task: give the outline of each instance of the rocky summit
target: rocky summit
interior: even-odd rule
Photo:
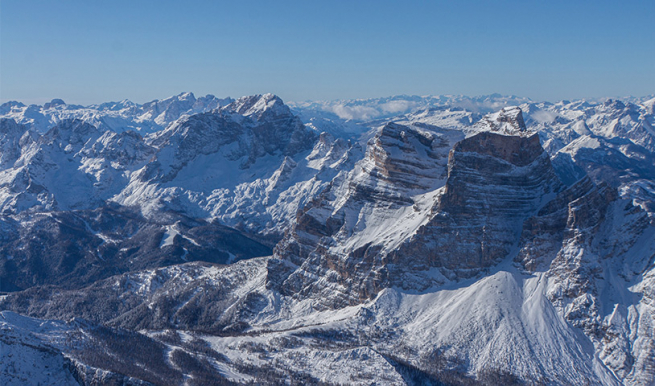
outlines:
[[[139,105],[126,100],[81,107],[56,99],[41,106],[10,102],[0,105],[0,379],[4,385],[42,384],[75,385],[347,384],[432,385],[650,385],[655,383],[655,126],[653,99],[541,102],[515,97],[394,97],[380,99],[286,104],[273,94],[224,99],[183,94]]]

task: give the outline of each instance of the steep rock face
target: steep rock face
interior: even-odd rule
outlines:
[[[417,231],[417,235],[410,240],[391,257],[390,261],[404,266],[406,256],[417,256],[425,267],[443,267],[449,270],[475,270],[493,265],[509,254],[518,240],[523,220],[563,187],[552,169],[548,155],[543,150],[536,135],[529,137],[508,137],[488,132],[483,132],[458,143],[450,153],[448,179],[439,203],[435,205],[433,218]]]
[[[163,133],[146,136],[97,130],[94,125],[67,122],[47,135],[24,134],[25,128],[10,127],[0,146],[7,146],[7,165],[26,204],[40,199],[52,205],[0,217],[0,292],[0,307],[37,317],[66,319],[81,316],[96,323],[133,330],[129,333],[79,323],[62,335],[43,328],[56,344],[68,336],[85,341],[85,355],[61,344],[57,350],[72,356],[80,380],[128,382],[127,374],[165,384],[204,380],[198,373],[182,374],[180,368],[204,369],[215,378],[228,373],[232,380],[257,382],[277,371],[292,379],[337,381],[352,384],[393,383],[499,383],[639,385],[653,384],[655,299],[652,155],[645,142],[618,129],[652,121],[652,105],[621,103],[563,103],[526,106],[525,126],[519,109],[506,108],[464,128],[475,119],[470,111],[447,109],[402,117],[369,134],[364,154],[363,144],[323,134],[311,145],[296,153],[291,143],[303,143],[304,129],[296,125],[274,96],[253,96],[213,112],[179,120]],[[73,172],[93,182],[93,193],[114,185],[97,173],[114,170],[134,184],[129,208],[112,205],[96,209],[37,212],[45,208],[72,208],[74,201],[42,176]],[[247,258],[271,253],[270,249],[239,231],[218,224],[229,224],[260,233],[289,229],[273,257]],[[148,354],[120,351],[136,340],[147,344]],[[552,166],[531,133],[536,131],[552,155]],[[215,218],[212,222],[185,216],[190,214]],[[295,128],[299,128],[301,141],[293,140]],[[18,344],[15,352],[31,352]],[[54,102],[53,111],[65,107]]]
[[[596,188],[590,178],[586,177],[558,194],[556,198],[544,205],[535,216],[528,218],[523,224],[520,249],[516,258],[522,265],[524,269],[534,272],[538,269],[545,269],[551,262],[547,257],[557,253],[561,247],[568,218],[570,203],[588,194]]]
[[[9,119],[0,119],[0,170],[4,170],[13,166],[15,162],[19,159],[24,148],[29,147],[29,144],[34,141],[35,134],[31,132],[25,126],[18,124],[13,120]]]
[[[444,147],[448,145],[448,139],[440,138],[429,132],[409,129],[405,126],[390,123],[384,126],[376,137],[367,158],[373,163],[368,165],[362,165],[365,172],[379,180],[378,185],[398,186],[411,190],[425,190],[432,187],[435,180],[443,178],[438,162],[443,156],[442,152]],[[404,199],[400,194],[396,196],[400,200]]]
[[[359,255],[370,245],[385,239],[390,249],[402,236],[397,233],[410,232],[418,223],[398,228],[393,228],[406,220],[415,223],[421,219],[414,217],[414,206],[424,212],[429,210],[426,196],[443,184],[446,174],[447,153],[454,138],[461,138],[461,133],[448,131],[437,133],[395,124],[388,124],[378,130],[375,136],[368,142],[366,154],[349,173],[341,173],[332,180],[323,193],[307,205],[298,215],[296,225],[276,249],[280,254],[301,267],[288,278],[270,278],[281,283],[283,290],[289,293],[300,291],[311,293],[314,285],[325,287],[342,284],[330,283],[331,279],[339,276],[324,275],[333,268],[345,273],[348,269],[336,267],[338,256],[352,254]],[[344,289],[339,289],[329,296],[342,296]],[[316,276],[328,281],[321,284],[315,282]]]
[[[298,293],[304,296],[319,296],[334,304],[357,302],[372,296],[388,285],[419,289],[441,284],[450,279],[469,276],[497,263],[510,253],[518,243],[523,221],[564,187],[555,174],[547,155],[540,146],[538,137],[509,137],[489,132],[479,133],[456,144],[447,159],[445,155],[457,136],[447,131],[425,133],[403,126],[389,123],[370,141],[366,156],[349,175],[334,180],[322,195],[311,203],[299,214],[296,226],[276,248],[278,254],[299,266],[294,272],[277,277],[273,274],[270,280],[288,294]]]
[[[626,384],[648,384],[654,381],[655,374],[647,368],[654,359],[651,348],[655,346],[651,333],[653,326],[652,317],[654,309],[647,287],[652,283],[652,264],[655,254],[654,229],[646,212],[628,200],[620,200],[616,190],[604,183],[597,185],[585,177],[561,193],[523,224],[520,250],[516,258],[529,272],[544,272],[548,281],[546,296],[568,323],[584,332],[593,345],[600,360],[615,376]]]
[[[444,135],[436,135],[427,131],[391,123],[379,129],[374,137],[368,142],[365,157],[355,165],[354,170],[342,174],[335,180],[330,183],[330,192],[325,194],[340,196],[336,203],[331,197],[329,204],[335,212],[333,217],[346,219],[355,215],[347,212],[351,209],[360,210],[360,204],[389,205],[393,209],[413,202],[411,196],[418,192],[425,192],[443,183],[450,136],[458,136],[458,133],[450,132]],[[342,232],[346,235],[350,235],[357,229],[357,223],[349,220]]]
[[[561,247],[553,259],[548,271],[551,283],[548,298],[572,325],[581,329],[590,339],[603,363],[628,384],[648,384],[655,381],[655,374],[647,369],[655,358],[651,350],[645,347],[655,347],[652,334],[653,322],[653,308],[646,287],[652,284],[652,264],[655,253],[654,231],[646,213],[626,200],[617,200],[617,194],[614,189],[604,185],[569,203],[568,215]]]
[[[655,195],[655,191],[651,188],[655,166],[653,155],[655,139],[655,118],[652,111],[652,101],[628,101],[608,100],[604,102],[592,102],[584,101],[564,101],[556,103],[530,103],[521,105],[521,109],[525,112],[525,121],[528,128],[539,133],[544,147],[553,157],[554,165],[567,184],[573,183],[587,173],[595,183],[607,183],[618,189],[620,197],[632,200],[644,209],[653,217],[655,213],[649,203]]]

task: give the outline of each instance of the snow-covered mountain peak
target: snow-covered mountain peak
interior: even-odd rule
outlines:
[[[195,95],[191,92],[184,92],[178,95],[177,94],[177,99],[180,100],[194,100],[195,102],[196,98]]]
[[[155,100],[145,103],[144,106],[156,105],[165,106],[175,102],[195,102],[196,99],[194,94],[190,92],[184,92],[177,95],[174,95],[164,99],[159,100]]]
[[[119,111],[127,109],[134,109],[138,107],[138,105],[128,99],[124,99],[118,102],[107,102],[95,105],[88,106],[91,108],[96,109],[99,111]]]
[[[281,98],[273,94],[268,93],[261,95],[255,95],[242,97],[223,108],[228,111],[232,111],[244,116],[260,119],[265,115],[269,115],[273,117],[292,115],[291,111],[288,106],[285,105]]]
[[[608,99],[602,103],[602,106],[609,108],[616,109],[622,109],[626,107],[625,103],[617,99]]]
[[[83,144],[93,137],[99,136],[101,131],[96,127],[84,121],[76,119],[69,119],[61,122],[56,126],[49,130],[43,137],[44,141],[48,142],[57,141],[63,146],[70,145],[74,145],[79,143]]]
[[[64,120],[73,119],[79,119],[99,128],[112,130],[117,132],[132,130],[144,133],[149,133],[161,130],[176,120],[182,117],[213,110],[233,102],[231,98],[219,99],[212,95],[196,98],[191,92],[186,92],[160,100],[155,100],[139,105],[125,99],[119,102],[109,102],[85,106],[66,104],[62,99],[54,99],[43,106],[34,105],[26,106],[19,102],[8,102],[0,106],[0,118],[10,118],[19,123],[27,125],[38,132],[44,133]]]
[[[0,385],[13,369],[62,369],[60,355],[39,355],[41,342],[67,354],[77,379],[86,382],[107,369],[141,379],[146,369],[158,374],[205,366],[207,377],[193,371],[171,380],[154,379],[154,384],[208,384],[224,375],[234,382],[265,383],[258,373],[282,385],[284,376],[301,376],[301,383],[338,382],[349,384],[509,384],[636,385],[653,384],[655,249],[655,98],[546,103],[501,96],[396,97],[288,107],[274,94],[253,95],[234,100],[184,93],[142,105],[125,100],[84,107],[50,102],[49,108],[12,102],[0,106],[0,296],[0,309],[48,319],[85,318],[87,325],[61,325],[61,334],[7,313],[0,313],[0,352],[14,355],[7,361],[0,360]],[[159,346],[154,352],[123,350],[134,339]],[[91,344],[85,352],[70,346],[70,342]],[[152,366],[152,358],[163,358],[162,366]],[[120,335],[113,328],[129,329],[129,335]],[[40,361],[17,361],[30,355]],[[10,341],[20,334],[31,339]]]
[[[473,132],[482,131],[490,131],[506,135],[528,135],[521,108],[515,106],[503,107],[500,111],[486,115],[477,123],[473,127]]]
[[[60,106],[66,106],[66,103],[61,99],[60,99],[54,98],[56,99],[52,99],[51,102],[47,103],[44,104],[43,109],[46,110]]]
[[[655,98],[653,98],[648,100],[643,103],[644,107],[646,107],[648,113],[652,115],[653,114],[655,114]]]
[[[0,114],[4,115],[9,113],[13,109],[17,109],[26,107],[26,105],[20,102],[16,101],[9,101],[0,105]]]

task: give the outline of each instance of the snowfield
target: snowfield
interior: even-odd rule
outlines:
[[[41,107],[9,102],[0,107],[0,383],[73,385],[340,384],[439,385],[444,384],[655,385],[655,98],[547,103],[511,96],[398,96],[378,99],[288,103],[271,94],[222,99],[186,93],[140,105],[127,101],[75,107],[57,99]]]

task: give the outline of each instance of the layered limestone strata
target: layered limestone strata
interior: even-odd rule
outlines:
[[[381,289],[391,285],[407,288],[421,289],[453,279],[471,276],[497,263],[510,254],[519,242],[522,222],[564,188],[553,170],[548,155],[541,147],[537,136],[506,136],[489,132],[482,132],[458,142],[449,152],[447,165],[439,164],[449,144],[447,133],[431,136],[431,141],[410,141],[418,132],[399,125],[388,125],[370,142],[367,156],[360,166],[366,178],[356,174],[341,181],[335,180],[325,194],[312,202],[299,214],[297,224],[277,248],[277,253],[298,266],[294,273],[272,274],[270,280],[279,285],[283,292],[303,296],[323,295],[332,306],[344,303],[359,302],[376,295]],[[412,162],[412,155],[422,151],[432,155],[432,170],[424,163]],[[369,189],[365,197],[377,197],[375,205],[368,207],[356,192],[363,186]],[[397,235],[386,234],[385,223],[396,228]],[[365,234],[357,229],[364,223],[373,234]],[[397,195],[382,195],[386,191],[394,191]],[[423,185],[412,184],[408,181],[422,181]],[[442,178],[447,171],[445,186]]]

